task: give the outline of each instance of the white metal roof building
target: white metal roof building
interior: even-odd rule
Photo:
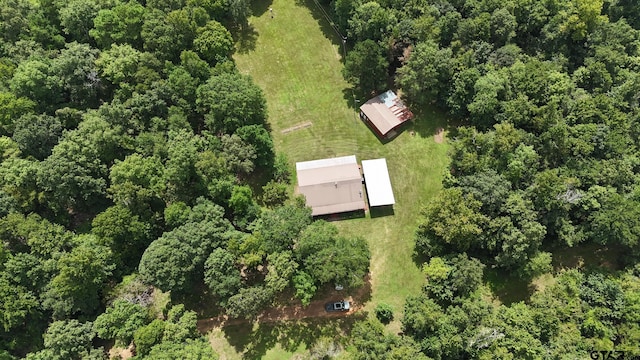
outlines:
[[[305,196],[307,205],[312,208],[312,216],[331,214],[365,209],[365,204],[362,185],[362,178],[355,155],[342,157],[317,160],[296,163],[296,169],[298,181],[298,191]]]
[[[362,160],[362,168],[364,175],[368,198],[370,207],[382,206],[395,204],[394,196],[389,176],[386,160],[384,157],[380,159],[366,160]]]

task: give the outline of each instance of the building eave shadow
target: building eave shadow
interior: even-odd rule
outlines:
[[[370,211],[370,217],[373,218],[383,217],[390,216],[394,216],[395,214],[393,205],[383,205],[385,206],[381,206],[371,207],[369,211]]]
[[[347,220],[349,219],[364,218],[366,214],[364,210],[354,210],[356,211],[351,211],[339,213],[313,216],[313,218],[317,220],[334,221]]]

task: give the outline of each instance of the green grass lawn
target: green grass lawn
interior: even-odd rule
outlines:
[[[441,187],[441,177],[447,165],[447,144],[436,144],[432,138],[436,128],[445,126],[445,116],[432,110],[427,111],[394,140],[383,144],[364,123],[357,118],[352,105],[353,101],[349,85],[341,76],[342,44],[312,2],[303,3],[292,0],[274,0],[271,4],[263,3],[254,8],[254,16],[250,18],[250,27],[239,41],[237,53],[234,57],[241,72],[251,75],[266,94],[270,125],[277,151],[285,153],[292,163],[322,158],[355,154],[358,160],[386,157],[396,200],[393,215],[351,219],[334,222],[344,234],[362,236],[369,242],[372,253],[371,270],[372,295],[367,308],[372,309],[378,302],[385,302],[394,307],[398,319],[407,294],[418,292],[423,282],[419,268],[412,260],[413,234],[419,219],[419,210]],[[303,350],[308,346],[284,346],[277,341],[270,343],[272,348],[261,352],[262,356],[282,358]],[[286,133],[281,131],[308,122],[313,123],[310,127]],[[222,339],[230,339],[239,335],[221,337],[219,331],[212,343],[219,344]],[[399,330],[398,321],[390,324],[390,329]],[[274,17],[269,14],[268,7],[273,7]],[[239,354],[244,347],[234,346]]]
[[[346,334],[360,317],[325,319],[314,319],[288,322],[276,324],[271,323],[236,325],[214,330],[209,335],[210,342],[222,359],[269,359],[278,360],[290,358],[293,354],[302,353],[313,347],[320,338],[330,339],[338,343],[345,342]]]

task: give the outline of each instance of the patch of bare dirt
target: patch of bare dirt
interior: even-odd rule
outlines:
[[[112,359],[114,358],[119,359],[125,360],[129,359],[133,357],[133,344],[132,344],[127,348],[122,348],[114,347],[109,350],[109,358]]]
[[[298,320],[309,318],[336,318],[349,316],[356,313],[363,308],[366,302],[370,299],[371,293],[371,285],[369,275],[365,280],[365,284],[350,295],[342,291],[333,290],[326,292],[322,299],[312,301],[309,306],[305,307],[301,304],[299,300],[291,300],[291,305],[283,304],[272,306],[261,313],[253,320],[230,318],[226,315],[198,320],[197,325],[198,330],[203,334],[207,334],[210,330],[227,326],[256,322],[263,323],[272,323],[285,321]],[[340,300],[347,299],[351,304],[351,310],[347,312],[326,312],[324,307],[327,302]]]
[[[443,143],[444,141],[444,129],[442,128],[438,128],[437,127],[436,132],[434,135],[434,141],[437,143]]]
[[[283,134],[286,134],[294,131],[310,127],[312,126],[312,122],[310,121],[306,121],[308,122],[301,123],[286,129],[281,130],[282,135]]]

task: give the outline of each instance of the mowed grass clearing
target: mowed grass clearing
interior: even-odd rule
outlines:
[[[440,190],[442,176],[447,166],[447,143],[436,144],[433,138],[436,128],[445,126],[445,116],[432,110],[427,111],[394,140],[383,144],[365,124],[357,118],[349,85],[342,77],[342,43],[312,2],[302,3],[291,0],[275,0],[271,3],[262,3],[254,7],[254,16],[250,18],[250,28],[238,43],[238,51],[234,57],[241,72],[252,76],[254,80],[264,91],[267,101],[269,120],[277,152],[285,152],[292,164],[301,161],[356,154],[358,161],[386,157],[396,201],[392,215],[351,219],[333,222],[345,236],[363,236],[368,241],[372,253],[371,270],[371,298],[366,308],[371,311],[375,305],[382,302],[388,303],[395,309],[396,319],[400,317],[404,301],[408,294],[417,293],[423,283],[423,276],[412,258],[413,248],[413,234],[418,223],[420,208]],[[251,346],[224,346],[224,331],[215,331],[211,336],[212,341],[226,358],[255,357],[245,351]],[[304,350],[307,346],[296,348],[279,345],[278,341],[272,341],[272,349],[260,352],[261,356],[284,358]],[[390,330],[400,330],[397,319],[390,326]],[[233,337],[241,336],[239,332],[234,332]],[[268,8],[273,8],[273,19]],[[255,332],[245,336],[257,336]]]

